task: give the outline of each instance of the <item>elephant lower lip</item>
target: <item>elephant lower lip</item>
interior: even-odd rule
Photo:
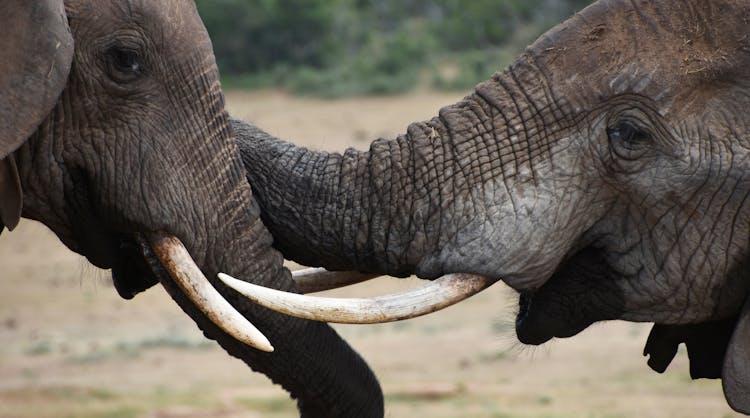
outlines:
[[[131,299],[136,295],[144,291],[158,283],[157,279],[152,271],[146,258],[148,256],[134,238],[128,237],[120,239],[118,255],[117,260],[112,267],[112,276],[115,288],[120,296],[125,299]]]
[[[515,323],[516,329],[523,326],[523,322],[527,317],[529,313],[530,308],[531,298],[527,293],[521,293],[519,296],[519,310],[516,316]]]
[[[540,345],[552,339],[554,336],[544,331],[544,327],[540,326],[532,318],[533,293],[529,292],[522,292],[519,297],[519,311],[516,317],[515,325],[517,337],[521,343],[531,345]]]
[[[553,336],[545,333],[536,327],[528,326],[522,321],[520,322],[517,321],[516,326],[516,333],[518,338],[521,343],[529,345],[539,345],[543,344],[547,342],[553,338]]]

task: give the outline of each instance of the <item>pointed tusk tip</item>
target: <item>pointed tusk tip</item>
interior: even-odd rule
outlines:
[[[266,345],[257,346],[258,349],[265,352],[270,353],[274,352],[274,347],[269,343]]]
[[[207,318],[231,337],[249,346],[265,352],[271,352],[275,350],[267,338],[244,316],[231,305],[208,281],[194,261],[182,243],[175,237],[162,232],[155,232],[148,237],[149,244],[158,260],[167,271],[171,280],[193,304],[205,314]],[[165,280],[161,276],[159,280]]]
[[[223,273],[218,273],[217,277],[221,280],[227,285],[231,287],[236,290],[236,283],[241,281],[227,274]]]
[[[274,352],[274,348],[268,340],[264,335],[262,340],[260,336],[256,336],[253,338],[247,337],[249,338],[239,339],[245,344],[264,352],[270,353]]]
[[[262,351],[270,353],[275,351],[269,340],[265,336],[261,334],[262,335],[256,336],[256,340],[250,339],[244,342]],[[242,283],[247,284],[247,282],[242,281],[235,278],[227,274],[223,273],[218,273],[218,278],[222,281],[228,286],[236,290],[238,290],[236,286],[237,283]],[[260,337],[264,338],[259,341]]]

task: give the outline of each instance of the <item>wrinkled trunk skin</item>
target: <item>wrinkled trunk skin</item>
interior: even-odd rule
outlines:
[[[530,63],[520,59],[511,69],[478,86],[476,92],[458,103],[441,109],[438,118],[410,125],[406,134],[393,140],[377,139],[366,153],[349,149],[343,154],[310,151],[274,138],[240,121],[233,121],[232,127],[240,143],[241,153],[262,210],[263,219],[275,238],[274,244],[286,257],[308,265],[321,265],[331,269],[366,271],[401,276],[415,274],[428,280],[452,272],[486,274],[506,280],[512,286],[521,288],[537,285],[539,278],[549,277],[568,249],[544,244],[562,242],[591,225],[570,220],[573,208],[555,205],[576,193],[555,182],[566,174],[552,161],[551,130],[565,137],[565,128],[558,126],[564,112],[545,96],[543,77]],[[571,157],[569,149],[560,149],[554,157],[559,162]],[[525,89],[534,81],[539,88],[529,94]],[[511,221],[493,225],[502,218]]]
[[[217,279],[217,273],[222,272],[262,285],[295,292],[295,286],[287,269],[282,267],[283,257],[271,247],[271,236],[261,221],[258,207],[246,183],[239,178],[236,193],[219,194],[226,203],[216,210],[229,216],[215,216],[216,224],[210,226],[208,252],[201,268],[206,276],[228,302],[262,331],[274,346],[274,353],[265,353],[245,345],[228,336],[198,310],[174,283],[165,286],[172,297],[196,322],[208,338],[216,340],[227,352],[245,362],[254,370],[265,374],[274,382],[281,385],[297,400],[302,417],[383,417],[382,395],[376,378],[362,358],[344,342],[328,324],[296,319],[261,308],[227,287]],[[243,205],[236,207],[237,202],[248,202],[249,209]],[[161,268],[152,266],[157,271]]]

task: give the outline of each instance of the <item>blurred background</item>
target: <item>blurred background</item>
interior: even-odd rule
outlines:
[[[230,113],[285,139],[317,149],[342,152],[347,146],[365,150],[373,139],[403,133],[409,123],[433,117],[441,107],[461,99],[476,84],[501,69],[541,33],[588,2],[568,0],[379,0],[198,0],[198,6],[214,42]],[[129,302],[117,297],[108,272],[97,270],[62,245],[43,225],[24,220],[17,230],[0,236],[0,418],[199,418],[295,417],[295,406],[286,393],[203,337],[195,325],[157,285]],[[686,353],[682,349],[664,376],[649,370],[641,353],[651,326],[614,321],[593,326],[573,338],[552,341],[541,347],[523,347],[516,341],[513,324],[517,297],[500,283],[465,302],[429,316],[398,323],[365,326],[335,325],[336,330],[365,357],[383,384],[387,417],[552,418],[738,418],[725,404],[719,381],[690,381]],[[418,280],[381,279],[330,293],[348,297],[381,294],[419,285]]]
[[[443,90],[468,89],[504,67],[529,43],[545,30],[588,4],[586,0],[322,0],[198,0],[197,5],[214,45],[216,56],[226,84],[237,87],[254,88],[267,87],[282,88],[292,93],[328,97],[404,93],[419,87]]]

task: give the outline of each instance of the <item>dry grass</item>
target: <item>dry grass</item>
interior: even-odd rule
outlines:
[[[65,249],[42,225],[25,221],[18,230],[0,237],[3,293],[0,297],[0,418],[85,418],[294,417],[293,403],[263,376],[249,371],[212,342],[206,342],[193,324],[158,286],[130,301],[120,300],[104,274]],[[512,324],[515,301],[511,292],[497,285],[469,301],[430,316],[400,323],[371,326],[336,326],[340,333],[364,355],[381,379],[387,399],[387,417],[441,417],[608,418],[623,417],[726,418],[735,416],[725,404],[718,381],[689,381],[685,353],[681,353],[665,376],[650,372],[641,353],[649,328],[644,325],[620,323],[599,324],[572,339],[556,341],[540,348],[522,348],[515,341]],[[363,149],[375,136],[391,136],[404,130],[408,122],[433,116],[440,106],[453,102],[458,96],[424,93],[403,97],[325,101],[293,98],[277,93],[237,93],[227,95],[231,113],[253,122],[275,134],[318,149],[341,150],[348,145]],[[414,281],[383,280],[342,290],[338,294],[374,294],[414,285]]]

